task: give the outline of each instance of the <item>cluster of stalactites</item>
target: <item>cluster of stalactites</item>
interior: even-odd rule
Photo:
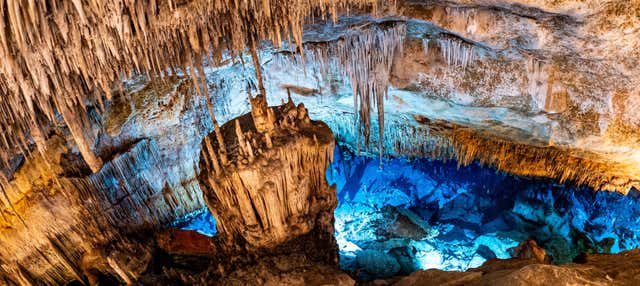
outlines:
[[[304,104],[295,105],[289,95],[289,101],[281,107],[265,107],[264,109],[256,105],[252,105],[251,120],[256,130],[244,130],[250,127],[241,125],[241,119],[237,118],[233,121],[234,127],[234,134],[227,133],[225,138],[217,137],[222,135],[222,131],[220,127],[214,132],[215,142],[210,135],[205,137],[201,155],[204,161],[205,167],[213,171],[213,174],[220,175],[231,166],[235,168],[241,168],[254,162],[255,159],[263,155],[274,147],[274,142],[272,138],[279,137],[291,137],[283,134],[288,134],[292,136],[302,128],[310,126],[311,120],[305,107]],[[276,119],[276,113],[275,109],[279,109],[280,116]],[[220,151],[225,150],[226,154]],[[250,99],[255,100],[260,97]],[[317,140],[314,134],[314,140]]]
[[[441,52],[442,58],[446,61],[447,65],[459,68],[465,70],[476,58],[476,52],[473,45],[467,43],[460,40],[449,38],[439,38],[435,41],[431,39],[427,38],[422,41],[423,48],[425,55],[429,56],[430,49],[430,45],[432,42],[438,46]]]
[[[165,1],[154,0],[116,1],[56,0],[34,1],[0,0],[0,124],[0,157],[5,165],[14,153],[28,153],[28,143],[35,142],[40,152],[44,155],[44,137],[43,127],[48,122],[55,122],[57,113],[62,116],[88,165],[95,171],[103,164],[92,151],[93,139],[85,131],[87,103],[103,110],[103,99],[110,99],[111,87],[120,79],[135,73],[146,74],[152,77],[175,73],[176,69],[190,73],[197,83],[203,84],[203,61],[214,64],[220,59],[222,50],[243,51],[246,44],[264,39],[279,43],[286,38],[292,38],[296,43],[301,44],[303,21],[306,16],[315,13],[336,15],[336,11],[352,6],[364,8],[375,4],[376,0],[264,0],[256,1],[217,0]]]
[[[380,138],[384,138],[384,101],[390,85],[390,75],[395,55],[403,53],[403,46],[406,33],[406,24],[402,22],[395,22],[390,25],[385,26],[373,24],[350,32],[337,40],[330,42],[306,44],[304,48],[304,58],[306,62],[317,67],[323,77],[327,78],[330,69],[336,69],[349,79],[352,89],[355,109],[358,116],[356,120],[359,131],[359,135],[363,137],[365,146],[369,144],[371,125],[371,113],[376,109],[378,118]],[[299,55],[292,58],[295,64],[304,64]],[[380,144],[380,156],[384,153]]]

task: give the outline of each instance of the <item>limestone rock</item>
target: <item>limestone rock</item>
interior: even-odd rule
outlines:
[[[273,248],[293,238],[308,234],[315,229],[319,230],[334,246],[326,252],[335,252],[335,243],[333,239],[333,210],[337,203],[334,187],[329,186],[325,178],[325,170],[332,159],[334,144],[332,132],[324,123],[310,121],[303,106],[296,106],[290,102],[282,106],[269,108],[275,116],[275,128],[265,136],[258,133],[251,115],[245,115],[222,126],[221,130],[227,147],[230,164],[224,167],[218,172],[211,166],[216,159],[204,147],[201,156],[199,181],[209,207],[217,221],[219,237],[231,244],[246,244],[250,248]]]
[[[635,266],[640,260],[640,253],[637,249],[616,254],[584,254],[574,263],[562,265],[554,265],[538,264],[535,259],[527,260],[518,259],[502,260],[495,259],[487,262],[482,266],[476,269],[471,269],[466,272],[448,272],[437,270],[418,271],[392,284],[400,286],[419,285],[526,285],[637,285],[640,281],[640,271]]]

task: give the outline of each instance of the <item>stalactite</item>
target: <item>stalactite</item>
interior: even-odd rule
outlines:
[[[2,196],[3,200],[1,200],[3,205],[0,209],[0,213],[3,213],[3,217],[4,215],[4,209],[8,207],[9,207],[15,216],[20,220],[22,224],[26,226],[26,224],[20,215],[17,211],[10,198],[7,191],[8,188],[12,188],[9,182],[5,176],[0,171],[0,189],[2,192]]]
[[[220,157],[220,162],[221,160],[222,165],[226,165],[228,162],[227,155],[227,151],[223,139],[217,119],[213,110],[213,104],[207,92],[205,95],[208,111],[211,118],[216,138],[220,147],[217,151],[210,150],[213,152],[218,152],[218,156],[215,157]],[[216,163],[217,165],[217,160]]]
[[[84,159],[93,172],[97,172],[102,166],[102,161],[92,150],[93,140],[88,140],[86,135],[84,126],[88,120],[81,117],[86,117],[86,115],[82,113],[76,113],[66,106],[66,103],[58,103],[58,109],[67,124],[72,135]],[[82,119],[78,119],[79,116]]]
[[[125,273],[131,279],[140,274],[132,269],[133,264],[123,261],[142,258],[131,256],[131,248],[119,233],[122,229],[133,229],[137,227],[157,227],[171,222],[176,218],[206,206],[193,177],[184,181],[174,181],[171,177],[177,176],[162,167],[161,149],[154,140],[144,139],[134,144],[108,162],[97,172],[85,177],[60,177],[60,191],[55,192],[52,186],[53,173],[37,177],[41,157],[34,156],[33,160],[25,163],[10,182],[0,180],[0,185],[6,188],[9,199],[15,204],[15,211],[11,211],[0,191],[0,211],[11,221],[5,222],[0,218],[0,239],[3,243],[0,249],[0,273],[6,271],[11,279],[20,280],[21,276],[29,275],[30,282],[24,285],[62,285],[82,275],[78,263],[92,249],[100,245],[109,244],[110,250],[106,258],[112,257],[114,249],[120,249],[122,242],[127,260],[115,259],[109,271]],[[66,152],[66,142],[62,138],[57,142],[55,136],[48,140],[49,154],[61,154],[56,152]],[[26,226],[20,223],[14,213],[18,214],[27,222]],[[53,167],[60,168],[60,164]]]
[[[422,40],[423,50],[424,54],[428,56],[429,54],[429,47],[431,40],[430,38],[425,38]]]
[[[256,78],[258,82],[259,90],[260,94],[259,95],[266,97],[266,93],[263,80],[260,61],[257,51],[257,48],[256,41],[252,39],[250,41],[250,51],[253,62],[254,68],[255,68]],[[268,106],[268,104],[265,99],[263,104]]]
[[[408,123],[403,118],[390,118],[385,126],[387,136],[381,140],[378,136],[372,136],[372,145],[362,150],[370,156],[380,152],[377,148],[381,143],[385,145],[385,152],[390,155],[443,160],[454,160],[465,166],[475,162],[507,172],[524,176],[545,177],[575,184],[588,186],[597,190],[615,191],[625,194],[634,188],[640,188],[640,172],[636,166],[614,160],[609,156],[566,146],[554,146],[526,141],[531,138],[514,138],[506,139],[501,135],[493,132],[442,120],[432,119],[419,115],[414,115],[415,124]],[[333,117],[326,122],[336,134],[336,141],[345,143],[354,153],[358,148],[352,143],[357,136],[358,130],[353,127],[353,114],[340,114]]]
[[[355,30],[332,42],[308,43],[304,46],[304,57],[310,65],[315,65],[326,78],[329,69],[338,69],[350,80],[354,99],[354,106],[358,115],[357,119],[360,134],[364,137],[365,145],[369,144],[371,125],[371,114],[375,107],[380,124],[384,126],[384,100],[390,85],[389,78],[393,61],[395,56],[402,53],[406,27],[405,23],[399,22],[392,22],[385,26],[375,24]],[[299,55],[292,59],[294,63],[304,63]],[[379,136],[384,137],[384,128],[379,128]],[[379,145],[382,156],[384,146]],[[283,63],[283,58],[277,60]]]
[[[111,87],[122,75],[145,74],[154,77],[180,69],[186,72],[190,68],[192,76],[198,77],[195,72],[210,53],[219,54],[221,47],[234,51],[243,51],[247,42],[255,43],[259,39],[279,40],[290,35],[301,46],[303,18],[317,11],[335,13],[350,6],[361,8],[378,4],[376,0],[346,0],[306,1],[292,0],[251,1],[217,0],[213,1],[195,0],[176,3],[150,0],[96,2],[75,0],[66,5],[55,1],[32,1],[0,0],[0,58],[4,59],[0,67],[0,127],[8,137],[0,141],[2,152],[15,153],[14,146],[28,145],[34,132],[27,122],[35,121],[39,109],[51,122],[65,105],[79,108],[63,117],[68,126],[82,126],[82,113],[88,102],[96,106],[102,106],[102,96],[111,99]],[[74,130],[74,136],[84,157],[95,172],[102,164],[91,151],[91,139]]]
[[[452,66],[461,68],[464,70],[474,61],[476,57],[474,47],[471,45],[459,40],[450,38],[441,38],[437,39],[437,43],[441,51],[442,57],[446,62],[448,66]],[[429,52],[428,47],[429,42],[427,41],[424,47],[426,55]]]
[[[549,76],[547,70],[543,61],[539,60],[532,56],[529,56],[526,63],[525,67],[525,71],[527,74],[528,84],[527,89],[536,107],[540,110],[544,110],[547,97],[548,87],[548,83],[547,83]]]
[[[213,148],[210,140],[208,136],[205,139],[205,147],[204,151],[209,156],[205,156],[205,160],[209,159],[215,173],[218,174],[221,172],[221,168],[218,162],[218,155],[217,157],[216,152]]]

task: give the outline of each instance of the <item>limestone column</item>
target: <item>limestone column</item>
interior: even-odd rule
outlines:
[[[230,245],[243,245],[248,250],[274,250],[280,246],[302,238],[303,243],[308,243],[307,250],[315,253],[332,263],[337,263],[337,248],[333,234],[333,211],[337,204],[335,187],[327,184],[324,171],[332,159],[334,147],[334,137],[327,125],[321,122],[311,121],[303,105],[295,106],[291,101],[285,105],[270,108],[274,119],[272,132],[262,133],[257,130],[251,114],[247,114],[229,122],[221,127],[228,153],[230,165],[216,173],[206,151],[201,152],[199,181],[209,208],[217,220],[218,238]]]

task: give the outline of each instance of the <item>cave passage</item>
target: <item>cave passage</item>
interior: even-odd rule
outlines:
[[[475,164],[459,168],[456,162],[425,159],[408,160],[403,158],[386,159],[381,170],[379,159],[356,155],[345,148],[336,147],[333,164],[326,170],[329,184],[336,184],[339,204],[335,212],[335,234],[340,250],[340,267],[363,280],[408,274],[418,269],[464,270],[477,267],[490,258],[511,258],[510,249],[530,238],[538,242],[557,264],[571,262],[579,253],[614,253],[640,247],[638,223],[640,223],[640,192],[632,190],[628,196],[558,183],[553,180],[510,175]],[[215,235],[215,221],[208,210],[202,210],[176,222],[174,226],[183,229],[194,230],[209,236]]]

